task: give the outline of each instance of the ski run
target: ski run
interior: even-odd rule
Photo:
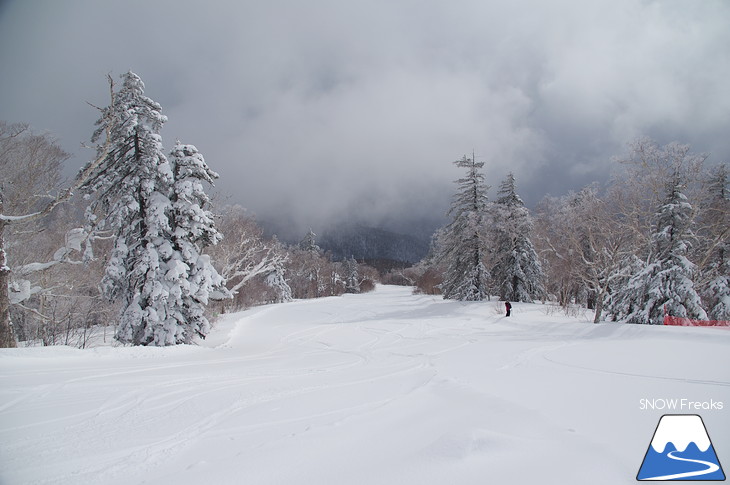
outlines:
[[[205,342],[164,348],[102,345],[85,350],[62,347],[0,349],[0,483],[5,484],[477,484],[632,484],[662,414],[702,414],[721,463],[730,463],[730,331],[726,329],[588,323],[592,315],[569,317],[550,305],[515,303],[510,318],[503,316],[504,303],[447,301],[440,297],[413,294],[410,287],[379,286],[371,293],[263,306],[220,318]],[[723,409],[658,409],[645,403],[724,403]]]

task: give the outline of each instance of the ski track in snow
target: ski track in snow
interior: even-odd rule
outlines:
[[[464,303],[411,293],[410,288],[380,286],[375,293],[287,303],[225,316],[202,345],[162,349],[104,348],[82,351],[59,347],[0,350],[0,483],[60,484],[207,483],[387,483],[585,483],[632,483],[657,415],[638,411],[639,398],[675,396],[730,401],[727,347],[730,335],[707,330],[607,324],[595,325],[546,312],[542,305],[514,304],[512,317],[504,318],[498,302]]]

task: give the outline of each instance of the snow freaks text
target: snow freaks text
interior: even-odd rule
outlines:
[[[716,401],[712,399],[708,401],[696,401],[684,398],[643,398],[639,400],[639,410],[662,410],[683,412],[723,410],[725,404],[721,401]]]

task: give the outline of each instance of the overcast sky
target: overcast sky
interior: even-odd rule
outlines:
[[[611,157],[623,153],[629,140],[647,134],[662,144],[674,140],[691,144],[695,151],[711,153],[711,162],[730,161],[730,1],[676,1],[485,1],[392,0],[204,1],[0,0],[0,120],[29,122],[38,130],[52,132],[72,155],[72,169],[80,167],[91,154],[78,146],[89,141],[98,114],[85,103],[108,104],[107,72],[117,76],[131,69],[144,79],[147,95],[160,103],[169,119],[162,136],[169,149],[177,139],[197,146],[220,176],[217,188],[264,219],[290,214],[304,225],[319,225],[321,220],[345,217],[375,223],[386,217],[443,215],[460,173],[451,162],[473,151],[485,164],[486,179],[495,188],[510,169],[514,171],[522,197],[532,206],[548,192],[556,196],[608,175]]]

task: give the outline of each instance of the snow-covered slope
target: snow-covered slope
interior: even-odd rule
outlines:
[[[549,311],[543,305],[515,304],[511,318],[505,318],[498,302],[462,303],[411,294],[408,288],[380,286],[374,293],[283,304],[226,316],[202,345],[167,348],[102,347],[84,351],[61,347],[0,350],[0,483],[129,484],[144,483],[209,484],[468,484],[503,483],[608,484],[633,483],[660,416],[682,410],[642,410],[641,399],[681,398],[694,402],[724,402],[724,410],[686,411],[703,417],[721,462],[730,462],[730,330],[589,323]]]

